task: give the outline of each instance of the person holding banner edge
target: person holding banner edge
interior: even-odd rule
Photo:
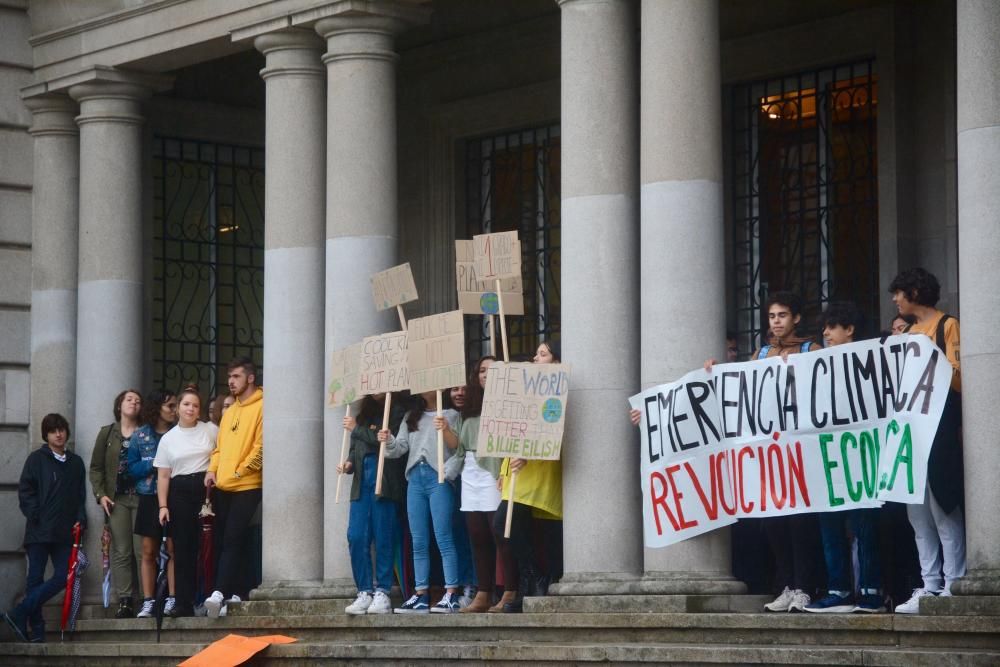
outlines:
[[[852,612],[881,613],[886,611],[882,594],[882,582],[878,536],[879,509],[875,508],[864,508],[837,512],[820,513],[818,519],[821,533],[828,585],[827,596],[805,606],[805,611],[815,613],[847,613]],[[862,315],[852,302],[836,302],[830,304],[821,316],[820,321],[826,347],[854,342],[856,332],[861,329]],[[860,569],[858,582],[851,586],[851,562],[850,551],[844,528],[847,520],[856,539]],[[855,604],[854,591],[860,587],[860,597]]]
[[[397,515],[404,491],[403,469],[396,461],[387,462],[383,470],[383,483],[380,495],[375,493],[375,487],[379,445],[377,434],[383,417],[385,394],[372,394],[364,397],[357,417],[344,416],[343,427],[351,432],[349,453],[346,462],[337,465],[337,473],[354,473],[350,493],[351,502],[347,534],[352,572],[358,591],[356,600],[346,608],[345,613],[353,615],[391,613],[389,595],[392,585],[397,526]],[[395,405],[391,409],[389,424],[391,432],[398,432],[405,410]],[[373,581],[371,550],[373,542],[375,547],[375,568]]]
[[[907,514],[914,531],[924,586],[914,590],[911,599],[895,608],[896,613],[919,613],[919,599],[933,595],[950,596],[952,583],[966,574],[965,531],[963,510],[964,492],[964,470],[961,439],[961,398],[960,333],[958,320],[935,308],[940,296],[940,285],[935,276],[922,268],[912,268],[897,275],[890,284],[888,290],[901,316],[913,316],[916,321],[906,332],[925,334],[943,349],[953,368],[951,387],[929,456],[927,486],[923,504],[907,504]]]
[[[385,444],[385,458],[390,459],[408,455],[405,472],[407,483],[407,515],[413,542],[415,592],[395,613],[407,614],[438,613],[454,613],[459,611],[457,556],[452,525],[456,493],[450,483],[438,483],[437,460],[437,431],[442,431],[447,448],[445,452],[446,463],[457,443],[456,425],[460,415],[453,409],[444,410],[440,418],[431,406],[436,404],[436,391],[428,391],[417,396],[420,407],[409,412],[396,437],[387,428],[378,432],[378,441]],[[429,532],[432,527],[442,556],[446,592],[440,601],[431,608],[428,597],[430,564],[429,555]]]
[[[501,603],[503,613],[518,613],[523,610],[523,596],[546,595],[549,582],[548,576],[539,573],[532,546],[535,518],[562,521],[562,472],[560,460],[529,460],[521,458],[507,459],[502,462],[498,483],[502,489],[502,500],[494,515],[493,532],[500,551],[504,572],[505,594],[513,588],[516,592],[512,602]],[[544,364],[562,363],[559,344],[544,340],[538,347],[532,362]],[[507,504],[513,502],[513,514],[510,537],[505,539]],[[505,480],[513,472],[519,473],[513,499],[510,498],[510,486]]]

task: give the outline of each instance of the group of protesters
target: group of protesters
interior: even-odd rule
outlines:
[[[177,393],[159,389],[144,396],[136,389],[125,389],[115,397],[112,408],[114,421],[99,429],[89,464],[90,492],[102,511],[111,536],[110,554],[112,583],[118,599],[116,618],[153,617],[158,552],[164,543],[170,556],[167,562],[168,594],[162,602],[165,617],[194,616],[196,603],[207,617],[226,616],[229,603],[241,601],[256,584],[247,552],[251,524],[261,505],[263,424],[263,390],[257,383],[257,368],[248,357],[233,359],[227,368],[229,395],[215,399],[204,422],[202,396],[195,386],[187,386]],[[24,544],[28,560],[26,595],[18,605],[2,614],[4,619],[21,641],[43,642],[46,634],[41,605],[64,589],[74,528],[87,529],[86,469],[81,458],[66,447],[71,433],[67,418],[55,413],[46,415],[41,422],[42,445],[27,457],[19,482],[19,506],[26,519]],[[214,513],[211,567],[215,582],[199,576],[198,557],[202,529],[199,515],[206,506]],[[133,583],[137,578],[141,589],[139,611],[135,613]],[[49,560],[53,569],[50,579],[43,577]]]
[[[435,393],[394,395],[387,423],[383,425],[385,394],[365,396],[355,416],[345,416],[342,426],[351,433],[349,454],[337,473],[353,474],[347,542],[357,595],[345,611],[350,614],[520,613],[525,596],[543,595],[562,572],[562,485],[560,461],[478,458],[475,453],[487,371],[496,358],[485,355],[472,366],[466,386],[449,389],[446,410],[434,410]],[[194,616],[197,602],[207,616],[220,617],[255,586],[247,550],[250,527],[261,506],[263,455],[263,393],[253,361],[240,357],[227,366],[229,395],[217,398],[203,422],[202,395],[191,385],[178,392],[123,390],[113,402],[114,421],[99,429],[89,466],[90,492],[110,527],[112,574],[118,599],[117,618],[135,616],[133,577],[142,587],[138,617],[152,616],[158,550],[164,540],[170,555],[165,616]],[[883,537],[891,502],[887,507],[743,520],[734,528],[735,571],[753,587],[758,580],[778,595],[764,607],[767,611],[885,612]],[[923,582],[893,609],[898,613],[917,613],[922,597],[950,595],[953,582],[965,574],[958,320],[936,309],[941,287],[933,274],[919,268],[901,272],[888,287],[898,311],[885,335],[907,332],[925,334],[944,350],[955,371],[949,395],[930,455],[928,486],[922,503],[905,506]],[[22,640],[45,641],[41,606],[64,587],[73,526],[87,527],[85,463],[66,446],[72,432],[64,416],[49,413],[41,422],[42,445],[26,459],[19,486],[20,507],[27,520],[24,543],[29,564],[25,599],[2,616]],[[821,349],[817,341],[802,334],[802,299],[789,292],[773,292],[766,305],[769,337],[750,359],[786,356]],[[825,347],[849,343],[862,338],[862,316],[854,303],[831,302],[817,322]],[[214,509],[214,585],[198,581],[199,513],[207,503]],[[533,362],[561,363],[559,345],[550,340],[538,346]],[[437,433],[444,441],[444,483],[439,483]],[[397,582],[405,600],[394,610],[388,595]],[[739,349],[730,335],[726,360],[736,361]],[[769,553],[755,561],[754,545],[766,543]],[[514,472],[519,476],[513,499],[507,481]],[[510,537],[505,537],[505,520],[512,502]],[[385,456],[378,490],[380,448]],[[442,587],[432,606],[432,585]],[[43,577],[50,559],[54,574]]]

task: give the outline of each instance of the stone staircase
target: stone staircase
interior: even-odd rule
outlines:
[[[113,620],[102,607],[84,606],[72,640],[60,641],[58,630],[51,633],[47,645],[13,643],[6,627],[0,637],[0,665],[175,665],[228,633],[248,635],[285,634],[299,639],[295,644],[271,646],[250,663],[256,665],[369,664],[373,662],[433,663],[456,660],[499,665],[529,662],[533,665],[592,663],[699,665],[728,664],[779,665],[874,665],[879,666],[1000,665],[1000,616],[987,613],[994,607],[972,607],[972,614],[949,602],[921,615],[832,615],[756,613],[763,600],[755,596],[539,597],[526,601],[526,613],[518,615],[475,614],[403,616],[395,615],[351,617],[342,612],[350,600],[281,600],[244,602],[222,619],[190,618],[164,620],[161,644],[155,643],[155,625],[151,619]],[[57,609],[51,609],[49,627],[58,628]]]

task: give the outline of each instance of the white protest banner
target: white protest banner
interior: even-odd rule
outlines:
[[[570,364],[495,363],[488,368],[478,436],[477,456],[556,460],[560,458],[571,369]]]
[[[363,338],[359,366],[359,378],[360,394],[365,395],[393,392],[408,389],[407,338],[406,330]]]
[[[475,315],[479,314],[492,315],[499,313],[499,300],[502,296],[505,313],[509,315],[524,315],[523,283],[520,275],[501,280],[501,293],[496,293],[495,280],[480,280],[476,274],[474,258],[474,242],[470,240],[456,240],[456,274],[459,309],[466,314]],[[520,243],[517,241],[516,256],[520,257]]]
[[[481,281],[492,281],[508,278],[521,277],[521,268],[520,245],[516,231],[505,232],[477,235],[473,237],[474,262],[477,279]]]
[[[360,342],[333,352],[331,358],[330,382],[328,386],[328,395],[327,406],[334,407],[348,405],[356,400],[360,395],[360,361],[362,344]]]
[[[456,311],[409,320],[408,325],[408,357],[409,389],[414,393],[464,386],[466,382],[465,371],[464,327],[462,311]]]
[[[360,388],[360,359],[362,342],[332,352],[330,379],[327,404],[331,407],[346,406],[345,416],[351,417],[351,403],[359,396]],[[350,431],[345,428],[343,432],[341,453],[339,461],[343,465],[347,459],[350,435]],[[343,472],[338,477],[334,504],[339,503]]]
[[[739,518],[876,507],[887,501],[914,503],[923,502],[929,452],[944,408],[953,369],[942,351],[924,335],[900,335],[878,340],[847,344],[812,352],[757,361],[714,365],[710,374],[701,369],[631,397],[630,405],[641,412],[640,441],[645,546],[666,546],[735,522]]]

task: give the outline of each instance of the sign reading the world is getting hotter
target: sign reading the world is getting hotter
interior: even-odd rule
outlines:
[[[409,263],[405,263],[372,275],[371,280],[373,297],[377,311],[384,310],[416,300],[418,296],[413,277]]]
[[[364,338],[361,344],[361,353],[359,363],[359,385],[361,395],[367,395],[408,390],[407,332],[400,331]]]
[[[331,407],[343,406],[353,402],[360,396],[360,359],[362,347],[362,343],[356,343],[350,346],[332,352],[330,379],[327,404]]]
[[[408,320],[408,361],[410,390],[414,393],[464,386],[466,382],[465,373],[464,324],[462,311],[456,311]]]
[[[495,315],[499,313],[499,302],[495,281],[483,281],[477,277],[474,258],[474,242],[470,240],[456,240],[456,270],[458,301],[459,308],[463,313],[473,315]],[[501,289],[505,315],[524,315],[523,285],[520,273],[515,277],[501,279]],[[520,257],[520,243],[517,241],[516,256]]]
[[[544,364],[495,362],[488,369],[478,436],[477,456],[555,460],[560,459],[571,370],[569,364]]]
[[[884,501],[922,503],[924,498],[928,458],[949,389],[953,369],[944,353],[924,335],[903,335],[828,348],[824,350],[748,362],[715,365],[710,373],[698,369],[671,383],[653,387],[630,398],[630,405],[641,412],[640,449],[645,546],[660,548],[732,523],[738,519],[880,506]]]

